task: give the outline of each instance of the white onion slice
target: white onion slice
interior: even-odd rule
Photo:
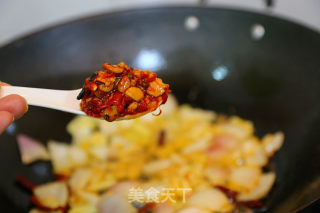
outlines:
[[[49,141],[48,144],[48,148],[50,156],[54,170],[55,173],[64,174],[68,174],[68,173],[72,166],[72,162],[69,156],[70,146],[66,144],[60,143],[53,141]]]
[[[90,170],[88,169],[79,169],[74,172],[69,180],[69,185],[72,190],[80,190],[84,188],[88,183],[92,174]]]
[[[259,183],[261,176],[261,169],[257,167],[240,167],[238,168],[233,168],[230,175],[229,179],[229,183],[230,183],[232,187],[231,188],[237,191],[250,191],[254,189]]]
[[[269,157],[273,155],[274,155],[274,153],[280,149],[283,144],[284,140],[284,135],[282,132],[278,132],[274,134],[267,134],[267,135],[263,137],[262,142],[263,146],[265,151]]]
[[[274,183],[276,175],[272,172],[270,172],[262,175],[258,186],[249,193],[242,193],[237,196],[237,200],[240,201],[247,201],[258,200],[264,197],[268,194],[272,187]]]
[[[232,210],[232,206],[229,202],[229,200],[224,193],[217,189],[205,189],[207,190],[200,191],[194,194],[190,197],[188,201],[188,205],[194,207],[201,209],[206,209],[211,211],[215,211],[224,212]]]
[[[28,164],[38,160],[48,160],[49,158],[49,156],[45,146],[39,142],[32,138],[22,134],[20,134],[17,136],[17,140],[20,152],[22,162],[25,164]]]
[[[66,183],[62,182],[53,182],[46,184],[35,187],[33,191],[35,196],[40,203],[42,205],[46,207],[54,209],[56,208],[63,207],[67,205],[68,197],[68,191]]]

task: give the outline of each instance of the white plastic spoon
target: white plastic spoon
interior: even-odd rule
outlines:
[[[32,88],[25,87],[9,86],[1,86],[0,93],[0,98],[8,95],[15,94],[19,95],[25,98],[29,105],[37,106],[54,109],[67,112],[82,115],[86,115],[80,108],[80,100],[77,100],[77,97],[81,90],[82,89],[72,90],[54,90],[50,89]]]

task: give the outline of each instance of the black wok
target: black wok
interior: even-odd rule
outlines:
[[[292,212],[302,208],[320,196],[320,63],[319,55],[320,47],[320,34],[299,25],[279,19],[253,13],[221,9],[199,8],[155,8],[108,14],[88,18],[51,28],[15,41],[0,49],[0,79],[15,85],[63,89],[79,88],[85,76],[98,69],[105,61],[116,63],[122,61],[141,68],[146,64],[172,85],[172,89],[180,101],[229,114],[235,113],[247,119],[253,120],[256,125],[258,135],[278,130],[284,130],[286,137],[284,146],[274,159],[271,165],[277,172],[276,184],[269,197],[264,201],[269,212]],[[17,133],[25,133],[44,142],[50,139],[68,141],[69,137],[65,130],[65,125],[74,116],[62,112],[31,107],[29,113],[15,124],[4,134],[0,136],[0,206],[1,212],[26,212],[30,205],[28,193],[15,184],[14,179],[18,174],[22,174],[37,183],[43,183],[51,179],[51,165],[43,161],[24,167],[20,162],[15,137]],[[184,19],[192,14],[200,19],[200,27],[194,31],[187,31],[184,27]],[[261,24],[265,29],[265,36],[259,40],[252,39],[250,31],[254,24]],[[215,81],[214,73],[223,71]]]

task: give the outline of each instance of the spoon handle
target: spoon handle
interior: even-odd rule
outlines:
[[[25,98],[28,104],[30,105],[48,108],[79,114],[83,114],[80,110],[80,101],[77,100],[76,97],[80,90],[55,90],[51,89],[31,88],[26,87],[8,86],[2,86],[0,92],[0,98],[8,95],[15,94],[19,95]]]

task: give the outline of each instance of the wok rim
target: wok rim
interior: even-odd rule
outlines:
[[[148,11],[156,10],[173,9],[189,9],[212,10],[216,10],[228,12],[233,12],[241,14],[249,14],[264,17],[276,21],[281,21],[286,23],[284,24],[290,24],[300,28],[307,32],[315,34],[320,38],[320,32],[310,27],[291,19],[287,17],[284,17],[280,15],[271,14],[267,14],[262,12],[254,11],[248,8],[244,9],[245,8],[224,7],[214,6],[197,6],[175,5],[169,6],[156,6],[136,8],[122,9],[116,9],[112,11],[100,12],[95,13],[97,14],[87,15],[73,18],[54,23],[44,27],[40,27],[40,28],[25,34],[16,37],[12,40],[0,47],[0,51],[8,47],[19,43],[36,35],[47,32],[56,28],[91,20],[104,17],[117,15],[126,13],[130,13]]]

